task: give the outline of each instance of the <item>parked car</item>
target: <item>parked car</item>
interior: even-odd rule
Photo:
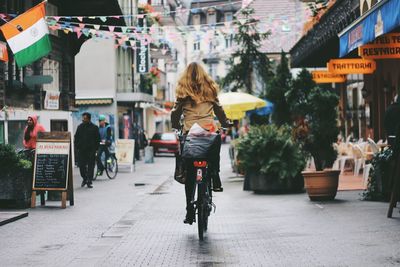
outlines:
[[[171,153],[176,154],[179,150],[179,142],[178,137],[175,133],[171,132],[166,132],[168,133],[155,133],[152,138],[150,142],[150,146],[153,146],[153,151],[155,157],[157,153]]]

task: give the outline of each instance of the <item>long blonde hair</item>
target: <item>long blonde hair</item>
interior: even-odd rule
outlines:
[[[176,98],[185,98],[190,97],[192,101],[198,103],[202,102],[215,101],[218,94],[219,88],[215,81],[207,74],[202,66],[195,62],[188,65],[178,82],[176,90]]]

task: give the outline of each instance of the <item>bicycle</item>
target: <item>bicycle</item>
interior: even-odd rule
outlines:
[[[104,172],[105,170],[107,176],[109,179],[113,179],[116,178],[118,171],[118,162],[116,157],[115,154],[110,152],[109,155],[108,159],[107,160],[104,152],[101,158],[102,164],[104,167]],[[97,164],[96,164],[95,165],[93,180],[96,180],[98,176],[98,173]],[[99,145],[104,146],[105,146],[104,142]],[[97,155],[98,151],[96,154],[96,162],[97,163]]]
[[[198,235],[200,240],[204,240],[204,232],[206,232],[208,228],[208,219],[211,214],[212,209],[216,210],[216,206],[212,201],[211,179],[212,179],[209,169],[209,162],[207,148],[203,148],[203,153],[193,154],[188,151],[185,158],[185,152],[181,152],[184,158],[185,168],[186,169],[187,181],[194,183],[193,190],[191,196],[191,204],[193,205],[194,215],[193,222],[197,222],[198,226]],[[181,145],[181,149],[185,150],[184,146],[189,144],[185,143],[190,140],[196,142],[197,137],[191,136],[193,137],[183,136],[180,132],[179,137]],[[204,136],[203,135],[201,142],[214,142],[206,140],[210,137]],[[197,220],[195,219],[197,214]],[[192,149],[188,148],[189,151]]]
[[[208,228],[208,218],[210,215],[213,207],[215,213],[216,206],[212,201],[211,178],[208,171],[208,161],[203,159],[193,159],[195,160],[190,160],[187,164],[188,169],[187,173],[189,177],[187,178],[195,183],[192,194],[192,200],[191,202],[194,206],[195,214],[197,213],[198,234],[200,240],[204,240],[204,232],[206,232]],[[194,222],[196,222],[196,218],[194,218]]]

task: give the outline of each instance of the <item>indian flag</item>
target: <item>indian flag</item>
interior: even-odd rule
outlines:
[[[0,27],[3,34],[15,57],[15,59],[19,67],[22,67],[35,61],[47,55],[51,50],[51,46],[49,38],[49,33],[47,24],[45,20],[45,2],[42,3],[32,8]]]

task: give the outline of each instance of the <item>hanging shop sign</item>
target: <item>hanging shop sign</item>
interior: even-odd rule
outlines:
[[[400,58],[400,33],[390,33],[392,34],[387,34],[379,37],[375,39],[372,43],[366,45],[360,46],[358,52],[359,56],[365,59],[381,59],[396,58]]]
[[[337,74],[370,74],[374,72],[376,68],[376,62],[372,60],[366,59],[333,59],[328,62],[327,67],[329,72]]]
[[[149,46],[145,40],[142,40],[138,42],[138,49],[136,50],[137,56],[137,72],[141,74],[144,74],[149,72]]]
[[[379,36],[392,31],[400,25],[400,12],[396,12],[400,9],[400,0],[383,0],[379,2],[372,8],[349,26],[339,34],[340,42],[339,56],[342,57],[348,54],[348,53],[362,45],[369,43]]]
[[[8,54],[7,47],[6,43],[2,42],[0,42],[0,61],[3,61],[8,62]]]
[[[46,91],[46,94],[44,102],[44,108],[50,110],[58,110],[59,108],[59,106],[60,92],[56,91]]]
[[[319,83],[342,83],[346,81],[346,76],[347,75],[341,74],[332,73],[328,71],[312,71],[312,74],[314,82]]]

